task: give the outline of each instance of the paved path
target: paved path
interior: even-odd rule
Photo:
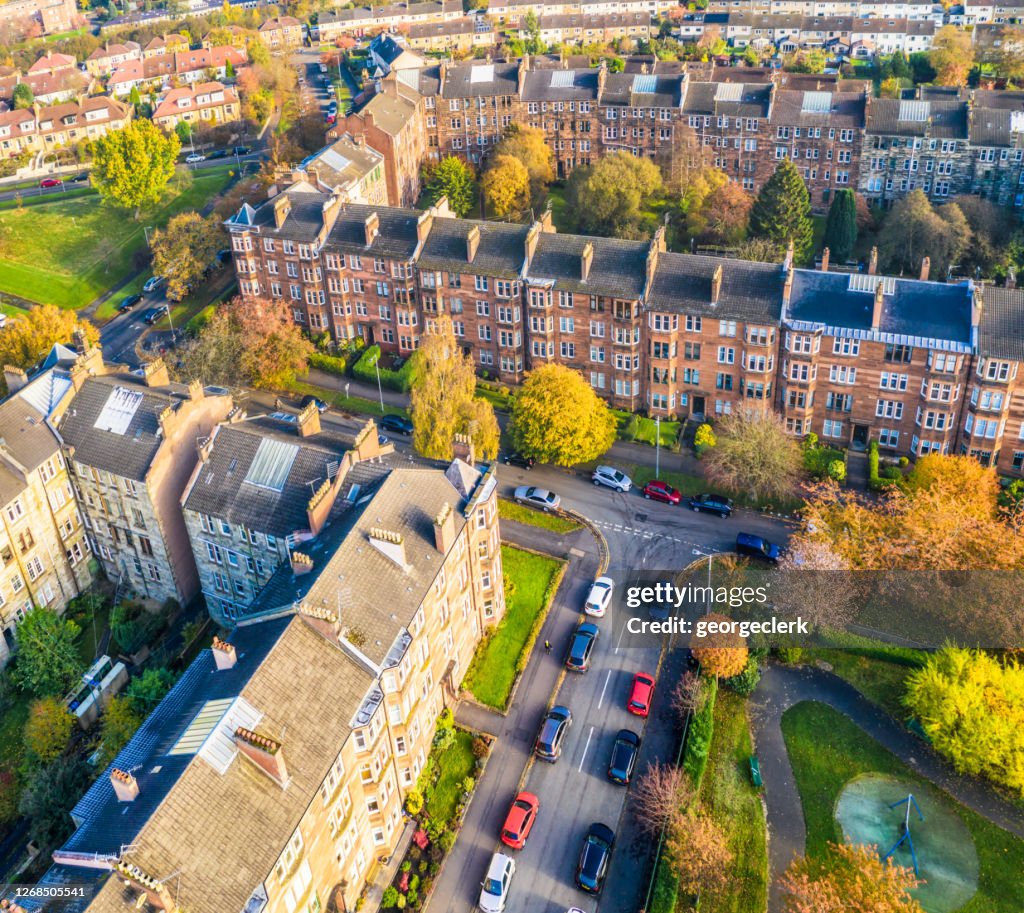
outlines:
[[[769,910],[781,910],[777,881],[794,856],[805,851],[805,824],[801,804],[781,729],[781,717],[788,708],[804,701],[816,701],[827,704],[847,716],[868,735],[902,760],[907,766],[964,805],[998,826],[1024,839],[1024,809],[1004,800],[980,780],[956,774],[948,763],[886,713],[837,676],[816,668],[786,666],[772,663],[766,668],[757,691],[751,697],[755,738],[764,781],[767,812],[771,887]]]

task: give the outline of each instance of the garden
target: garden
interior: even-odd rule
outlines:
[[[559,534],[567,534],[581,529],[581,524],[576,520],[550,513],[546,513],[501,497],[498,502],[500,519],[529,525]]]

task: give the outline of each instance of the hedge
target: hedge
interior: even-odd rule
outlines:
[[[830,629],[823,633],[821,646],[830,649],[839,649],[860,656],[915,668],[923,666],[929,654],[927,651],[893,645],[844,631]]]
[[[334,356],[320,352],[313,352],[309,358],[309,367],[316,369],[338,376],[343,376],[346,374],[347,364],[346,359],[342,356]]]
[[[690,776],[694,786],[695,792],[699,792],[703,776],[706,768],[713,735],[713,719],[718,687],[717,677],[706,677],[702,679],[700,702],[691,719],[687,733],[683,759],[683,767]]]
[[[879,446],[877,441],[871,441],[868,450],[869,476],[869,488],[874,491],[879,491],[890,487],[902,480],[902,474],[897,468],[898,478],[888,474],[879,475]]]
[[[408,392],[415,378],[418,359],[415,353],[407,359],[399,370],[379,368],[379,376],[381,385],[390,389],[404,393]],[[353,367],[353,374],[358,378],[367,382],[375,383],[378,377],[377,366],[381,353],[379,346],[375,345],[367,348]]]
[[[657,861],[657,867],[650,899],[649,913],[674,913],[678,898],[679,872],[673,864],[664,847]]]

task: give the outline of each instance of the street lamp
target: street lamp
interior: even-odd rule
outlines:
[[[693,556],[704,557],[708,558],[707,567],[708,572],[707,583],[707,588],[706,615],[710,614],[711,610],[712,565],[714,556],[719,553],[719,550],[708,547],[709,551],[703,551],[697,548],[692,549]]]
[[[655,423],[656,421],[656,433],[655,437],[656,449],[656,468],[655,479],[660,478],[660,416],[656,416]]]
[[[382,413],[385,411],[384,401],[383,399],[381,382],[379,370],[379,364],[375,361],[375,366],[380,402]]]

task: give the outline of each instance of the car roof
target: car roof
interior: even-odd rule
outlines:
[[[613,579],[607,576],[602,576],[597,578],[594,582],[593,586],[599,586],[612,587],[614,583]]]
[[[741,543],[754,545],[755,544],[759,546],[766,543],[765,539],[759,535],[741,532],[737,534],[737,542]]]
[[[555,705],[547,712],[546,719],[556,715],[564,719],[571,715],[569,709],[563,705]]]
[[[595,822],[590,825],[588,832],[588,837],[595,836],[599,837],[609,843],[613,842],[615,835],[613,830],[603,823]]]
[[[596,636],[598,634],[599,630],[598,626],[592,623],[587,622],[580,624],[577,630],[577,634],[584,634],[592,636]]]
[[[653,686],[654,682],[654,677],[644,672],[635,673],[634,682],[638,684],[643,684],[649,686]]]
[[[493,855],[488,872],[487,878],[500,879],[503,875],[508,864],[512,861],[511,857],[503,853],[497,852]]]

